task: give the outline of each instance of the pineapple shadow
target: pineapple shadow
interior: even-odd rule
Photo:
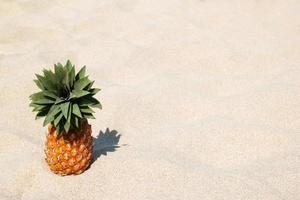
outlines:
[[[99,133],[97,137],[93,137],[93,163],[102,155],[108,156],[107,155],[107,153],[116,151],[117,148],[120,148],[119,142],[121,135],[115,130],[109,130],[109,128],[107,128],[105,132],[101,131]]]

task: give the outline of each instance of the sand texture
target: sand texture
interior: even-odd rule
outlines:
[[[120,0],[0,0],[0,162],[0,200],[47,200],[53,199],[76,200],[186,200],[296,200],[300,199],[300,0],[292,0]],[[96,120],[91,120],[95,149],[95,160],[88,171],[78,176],[61,177],[51,173],[44,160],[44,145],[46,128],[42,127],[42,120],[35,121],[29,105],[29,95],[38,90],[33,81],[35,73],[40,73],[43,68],[51,68],[55,62],[64,62],[70,58],[78,67],[87,65],[90,76],[102,90],[97,96],[103,104],[103,110],[96,110]]]

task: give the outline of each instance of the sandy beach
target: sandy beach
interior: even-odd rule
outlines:
[[[0,137],[0,200],[44,200],[53,199],[76,200],[176,200],[190,199],[195,200],[300,200],[300,13],[300,1],[284,0],[239,1],[235,0],[153,0],[149,1],[125,0],[66,0],[60,1],[0,0]],[[35,73],[40,73],[43,68],[52,68],[55,62],[65,62],[69,58],[78,68],[85,65],[96,86],[102,89],[97,96],[103,104],[103,110],[96,110],[96,120],[90,120],[93,132],[95,160],[88,170],[81,175],[60,177],[50,171],[44,159],[44,147],[46,128],[42,126],[44,120],[35,120],[35,115],[29,105],[29,95],[38,90],[33,81]]]

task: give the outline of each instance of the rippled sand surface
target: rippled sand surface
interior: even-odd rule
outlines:
[[[87,200],[151,199],[155,200],[190,199],[233,200],[237,199],[295,200],[300,198],[300,34],[300,2],[295,0],[278,1],[264,0],[259,1],[165,0],[73,0],[55,1],[41,0],[1,0],[0,5],[0,154],[0,200],[46,200],[50,199]],[[37,90],[32,80],[35,73],[40,73],[43,68],[50,68],[56,61],[64,62],[69,58],[78,66],[87,65],[91,79],[96,79],[96,86],[103,89],[98,96],[103,105],[103,110],[96,113],[97,119],[91,122],[95,139],[95,161],[88,171],[78,176],[59,177],[50,172],[44,160],[43,148],[46,129],[42,127],[42,120],[36,121],[30,108],[28,96]]]

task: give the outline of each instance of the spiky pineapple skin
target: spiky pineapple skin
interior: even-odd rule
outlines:
[[[66,134],[57,135],[56,130],[51,124],[48,127],[48,132],[46,137],[45,148],[46,160],[51,170],[56,174],[63,175],[80,174],[86,170],[92,162],[93,156],[93,148],[91,132],[91,125],[89,125],[87,121],[82,123],[82,127],[80,132],[70,131]]]

